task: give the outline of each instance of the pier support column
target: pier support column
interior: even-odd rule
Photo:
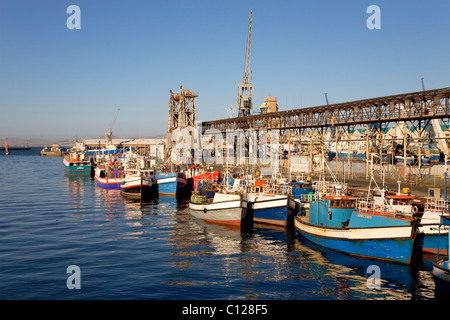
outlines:
[[[368,179],[370,178],[369,167],[369,159],[371,158],[369,152],[369,125],[366,125],[366,179]]]
[[[403,168],[404,166],[403,178],[406,182],[407,173],[406,175],[407,169],[407,135],[406,122],[403,129],[403,147],[404,159],[404,163]]]

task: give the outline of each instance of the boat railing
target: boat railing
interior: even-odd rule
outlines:
[[[333,183],[332,183],[325,181],[317,181],[312,183],[312,188],[317,192],[321,193],[325,195],[342,195],[346,194],[347,190],[347,184]]]
[[[360,199],[356,199],[355,205],[357,210],[364,211],[387,211],[387,210],[389,206],[385,204],[371,200],[367,200],[367,199],[362,198]]]
[[[369,212],[386,212],[397,214],[411,214],[415,213],[413,206],[409,205],[393,205],[389,203],[382,201],[382,199],[376,201],[369,199],[361,198],[357,198],[355,204],[357,210]]]
[[[450,201],[442,198],[428,197],[426,197],[426,202],[425,204],[424,211],[432,211],[443,212],[447,212],[449,211]]]
[[[142,169],[126,169],[126,174],[136,175],[139,176],[150,177],[154,177],[154,170]]]
[[[301,202],[307,202],[316,201],[320,199],[320,195],[318,194],[310,193],[308,194],[302,194],[301,197]]]

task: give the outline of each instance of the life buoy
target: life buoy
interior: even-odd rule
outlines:
[[[413,212],[413,214],[417,214],[418,210],[418,207],[417,206],[413,206],[412,210]]]

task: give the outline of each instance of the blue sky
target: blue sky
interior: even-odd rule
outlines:
[[[450,86],[450,41],[450,1],[377,1],[354,0],[342,1],[281,1],[270,0],[210,1],[58,0],[0,0],[0,140],[7,138],[62,140],[74,137],[85,138],[103,137],[117,110],[121,109],[112,133],[120,137],[140,137],[164,134],[167,129],[169,90],[178,91],[180,86],[198,93],[197,108],[199,120],[214,120],[228,117],[225,108],[236,105],[237,85],[242,81],[249,12],[253,10],[251,81],[254,85],[254,105],[257,109],[268,95],[277,97],[281,110],[324,105],[326,91],[330,103],[342,102],[421,90],[420,78],[424,77],[426,90]],[[371,30],[366,27],[367,7],[373,4],[381,8],[381,30]],[[69,30],[66,25],[68,5],[79,5],[81,12],[81,30]]]

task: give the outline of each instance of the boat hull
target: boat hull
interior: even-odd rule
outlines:
[[[89,175],[91,174],[92,166],[84,163],[68,161],[69,160],[65,159],[63,161],[65,173],[67,175],[72,175],[70,176],[77,175]]]
[[[196,203],[190,202],[189,205],[190,213],[195,217],[210,223],[230,225],[241,226],[241,221],[245,218],[246,210],[246,204],[239,195],[232,195],[216,193],[212,202],[210,203]]]
[[[190,207],[190,213],[195,217],[203,220],[210,223],[218,224],[239,226],[241,225],[243,208],[239,207],[231,208],[227,209],[211,210],[206,210],[206,212],[201,210],[197,210]]]
[[[187,180],[184,174],[180,173],[170,173],[158,172],[156,180],[158,187],[159,194],[164,195],[170,195],[174,196],[178,194],[182,194],[187,186]]]
[[[110,169],[109,173],[107,173],[105,169],[97,167],[95,170],[95,179],[98,186],[105,189],[120,189],[121,183],[123,179],[122,174],[123,176],[123,170],[121,169],[113,169],[115,168]]]
[[[432,261],[433,266],[432,273],[436,286],[442,288],[446,290],[450,290],[450,267],[448,261],[448,256],[443,256],[443,257],[436,259]]]
[[[315,226],[302,220],[302,217],[295,217],[294,222],[295,229],[301,236],[318,245],[337,251],[354,256],[405,264],[410,264],[412,255],[414,242],[412,226],[379,227],[371,228],[336,228]]]
[[[133,199],[139,199],[147,197],[151,197],[157,193],[156,189],[156,185],[154,183],[152,178],[144,177],[138,177],[134,178],[128,178],[122,181],[120,188],[121,192],[125,197]]]
[[[259,196],[247,198],[248,204],[248,208],[252,213],[254,222],[262,223],[281,226],[286,226],[289,212],[288,209],[288,196]]]
[[[443,231],[443,226],[441,226],[441,231],[439,234],[439,226],[431,227],[438,230],[429,230],[430,227],[423,227],[419,227],[417,235],[417,241],[419,246],[423,252],[428,253],[437,253],[447,255],[449,254],[448,229]]]
[[[449,251],[449,244],[448,240],[449,226],[441,224],[442,211],[434,210],[425,210],[417,230],[417,241],[419,246],[424,253],[437,253],[441,254],[448,255]],[[443,215],[448,217],[448,214]]]
[[[122,183],[122,178],[108,178],[110,179],[105,178],[101,178],[96,175],[95,178],[97,185],[102,188],[107,189],[120,189],[121,181]]]

